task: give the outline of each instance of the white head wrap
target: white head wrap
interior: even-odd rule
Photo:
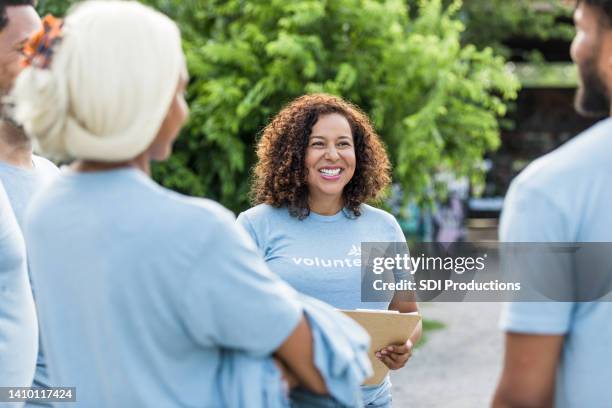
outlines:
[[[72,158],[111,162],[131,159],[145,151],[155,138],[167,113],[176,90],[184,62],[179,29],[168,17],[141,4],[129,1],[94,1],[85,2],[76,8],[66,17],[61,41],[55,45],[50,68],[46,69],[31,67],[25,69],[18,77],[11,97],[15,105],[14,117],[34,140],[35,148],[48,156],[61,159]]]

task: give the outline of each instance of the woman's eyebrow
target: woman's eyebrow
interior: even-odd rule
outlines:
[[[325,136],[313,135],[309,137],[311,140],[316,138],[319,139],[325,140],[327,139]],[[338,139],[347,139],[352,140],[352,137],[347,135],[342,135],[337,138]]]

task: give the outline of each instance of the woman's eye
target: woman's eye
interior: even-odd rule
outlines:
[[[339,146],[346,147],[350,146],[350,143],[348,142],[341,142],[340,141]]]
[[[311,146],[316,147],[322,147],[323,145],[323,143],[321,142],[313,142],[311,145]]]

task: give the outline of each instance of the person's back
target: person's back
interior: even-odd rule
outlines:
[[[21,387],[30,386],[33,378],[37,352],[38,334],[36,315],[26,269],[25,248],[22,235],[1,182],[0,183],[0,387]]]
[[[271,322],[259,332],[251,332],[252,326],[243,325],[241,338],[234,338],[230,326],[258,313],[275,302],[274,298],[243,308],[238,302],[251,294],[242,292],[246,280],[258,277],[243,275],[238,264],[233,272],[227,265],[231,258],[240,256],[256,265],[260,261],[241,244],[230,212],[210,201],[185,197],[159,187],[137,169],[122,169],[94,173],[70,172],[54,181],[32,205],[26,226],[33,278],[36,285],[46,289],[39,294],[41,322],[48,363],[54,383],[77,387],[77,401],[84,406],[216,406],[212,401],[221,401],[215,384],[220,354],[219,344],[232,345],[262,356],[272,351],[284,325]],[[287,305],[287,318],[300,313]],[[234,299],[232,309],[223,298]],[[240,319],[233,319],[231,315],[240,313]],[[61,316],[63,324],[57,324],[57,316]]]
[[[612,119],[607,119],[574,139],[559,149],[535,161],[517,178],[508,194],[500,230],[500,236],[504,242],[610,242],[612,235],[612,215],[609,204],[612,200],[612,161],[608,156],[612,150]],[[547,335],[563,335],[565,338],[556,379],[556,401],[559,406],[601,406],[601,401],[612,401],[612,390],[609,386],[609,380],[612,376],[612,352],[609,347],[612,342],[612,302],[590,302],[518,303],[507,306],[500,322],[505,330],[511,332],[526,332]]]
[[[584,286],[580,276],[582,258],[572,255],[571,262],[560,261],[559,268],[541,272],[558,273],[560,278],[549,285],[559,284],[570,289],[571,298],[562,298],[555,302],[517,302],[505,304],[500,324],[506,332],[505,364],[494,400],[494,407],[522,406],[607,407],[612,399],[612,389],[609,385],[612,377],[612,303],[585,296],[584,288],[595,286],[591,280]],[[612,215],[609,210],[612,199],[612,119],[606,119],[551,153],[535,161],[514,180],[505,200],[500,227],[500,240],[506,242],[584,243],[584,250],[592,243],[612,242]],[[612,76],[612,49],[609,45],[612,26],[612,0],[579,0],[574,16],[577,31],[572,46],[572,58],[578,66],[580,81],[575,105],[580,113],[600,116],[611,115],[610,85]],[[571,275],[569,283],[561,281]],[[602,276],[603,282],[610,277]]]

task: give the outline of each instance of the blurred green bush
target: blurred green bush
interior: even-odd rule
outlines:
[[[191,110],[190,120],[178,140],[171,160],[154,166],[154,177],[164,185],[187,194],[210,197],[237,211],[248,207],[247,194],[257,134],[280,108],[295,97],[308,92],[327,92],[340,95],[360,106],[371,118],[387,146],[394,168],[394,180],[401,185],[407,198],[422,200],[430,194],[433,176],[441,167],[477,179],[482,175],[479,164],[485,152],[499,145],[499,118],[506,113],[506,102],[516,97],[519,81],[504,68],[504,60],[489,48],[480,49],[462,42],[463,24],[459,18],[460,0],[444,6],[441,0],[423,0],[411,11],[404,0],[251,0],[145,0],[174,19],[181,27],[191,79],[188,94]],[[39,3],[40,11],[61,14],[72,1],[51,0]]]

